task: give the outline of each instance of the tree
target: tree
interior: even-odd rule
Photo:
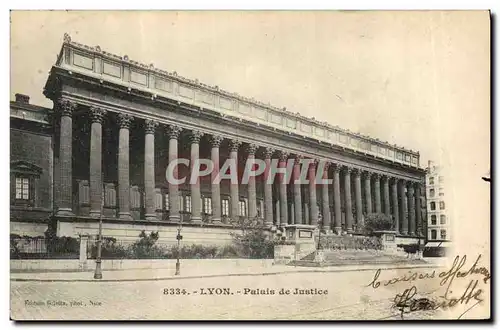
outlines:
[[[244,219],[239,222],[238,225],[240,232],[235,233],[231,233],[232,238],[238,252],[241,256],[251,258],[268,258],[273,256],[274,244],[270,238],[264,226],[260,224],[257,218],[253,219]]]
[[[385,214],[381,213],[371,213],[366,216],[363,228],[361,230],[363,234],[368,236],[372,236],[374,231],[387,231],[394,230],[394,226],[393,221],[391,217]]]

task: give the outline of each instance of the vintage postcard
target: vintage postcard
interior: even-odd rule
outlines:
[[[13,320],[438,320],[472,319],[483,320],[491,318],[490,189],[490,12],[479,11],[11,11],[10,190],[10,315]]]

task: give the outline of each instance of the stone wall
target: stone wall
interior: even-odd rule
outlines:
[[[118,241],[123,242],[127,241],[131,243],[137,241],[142,230],[148,234],[153,231],[159,231],[159,237],[158,244],[162,244],[169,245],[177,243],[176,238],[178,225],[174,224],[160,223],[156,224],[146,223],[105,223],[103,225],[103,229],[102,233],[104,237],[114,237]],[[182,244],[186,245],[197,244],[221,246],[232,244],[232,238],[231,233],[239,232],[239,229],[231,227],[213,226],[208,225],[204,226],[183,225],[181,234],[183,237]],[[97,236],[98,232],[98,222],[63,222],[59,221],[57,228],[57,236],[64,236],[77,237],[82,234],[93,236]]]

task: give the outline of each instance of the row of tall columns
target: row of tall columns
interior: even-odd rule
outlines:
[[[330,221],[329,185],[321,185],[321,205],[322,225],[327,228],[333,228],[334,232],[340,233],[344,230],[349,233],[354,231],[354,220],[358,227],[363,225],[363,214],[382,212],[382,203],[380,181],[383,180],[383,210],[386,215],[392,215],[395,230],[405,235],[420,234],[421,221],[420,184],[413,182],[408,182],[402,179],[389,177],[340,165],[333,164],[333,225]],[[77,104],[63,99],[56,102],[60,112],[59,174],[60,188],[57,195],[58,215],[72,215],[72,114]],[[102,155],[102,126],[106,111],[98,107],[90,107],[89,112],[91,122],[90,139],[90,215],[95,217],[100,215],[103,200]],[[129,191],[130,180],[129,169],[129,153],[130,125],[134,118],[127,114],[117,114],[119,128],[118,163],[118,195],[119,217],[123,219],[131,219]],[[145,216],[147,220],[156,219],[155,201],[154,136],[158,123],[151,120],[145,120],[144,184],[145,188]],[[328,163],[321,173],[317,173],[317,162],[312,162],[307,170],[309,182],[309,206],[310,224],[318,225],[320,211],[318,207],[316,192],[316,175],[321,175],[324,179],[328,178]],[[270,226],[273,222],[273,196],[272,183],[267,182],[271,160],[275,150],[271,148],[265,148],[264,223]],[[302,157],[298,155],[293,166],[293,196],[294,207],[291,217],[295,223],[305,223],[302,202],[301,185],[294,183],[301,175],[300,162]],[[288,223],[287,183],[282,173],[279,182],[279,216],[276,225],[284,225]],[[191,183],[192,207],[192,222],[200,224],[202,211],[200,184],[199,180]],[[178,159],[178,148],[179,138],[182,128],[175,125],[168,125],[169,149],[169,163]],[[175,221],[180,220],[179,190],[177,184],[169,181],[170,220]],[[221,223],[221,206],[220,185],[212,180],[211,188],[213,207],[213,223]],[[254,219],[257,215],[257,199],[255,178],[251,176],[248,183],[249,217]],[[211,175],[214,180],[219,170],[219,150],[223,137],[213,135],[210,140],[211,144],[211,158],[215,165]],[[239,189],[238,182],[232,180],[230,187],[230,201],[231,214],[235,215],[239,214]],[[203,133],[193,130],[190,135],[191,151],[191,167],[199,158],[199,144]],[[238,166],[238,150],[241,142],[232,139],[229,144],[230,158]],[[250,144],[248,148],[249,166],[253,166],[258,145]],[[341,172],[343,176],[345,225],[342,229],[341,186]],[[286,168],[289,153],[281,151],[279,155],[279,168]],[[351,198],[351,175],[354,175],[354,202],[356,216],[353,220],[353,202]],[[372,178],[373,177],[375,210],[372,209]],[[173,167],[173,176],[177,178],[177,167]],[[362,173],[364,180],[364,186],[362,186]]]

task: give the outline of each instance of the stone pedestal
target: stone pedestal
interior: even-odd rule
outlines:
[[[80,237],[79,259],[79,268],[82,270],[87,270],[87,255],[88,253],[87,248],[88,244],[89,236],[88,234],[81,234]]]
[[[316,244],[314,230],[315,232],[317,226],[300,224],[292,224],[283,227],[283,232],[282,237],[285,237],[283,245],[276,245],[274,251],[274,256],[275,264],[288,264],[290,261],[299,260],[316,250]]]
[[[374,234],[380,238],[383,250],[387,250],[396,251],[397,247],[396,240],[396,236],[397,232],[395,231],[375,231]]]

